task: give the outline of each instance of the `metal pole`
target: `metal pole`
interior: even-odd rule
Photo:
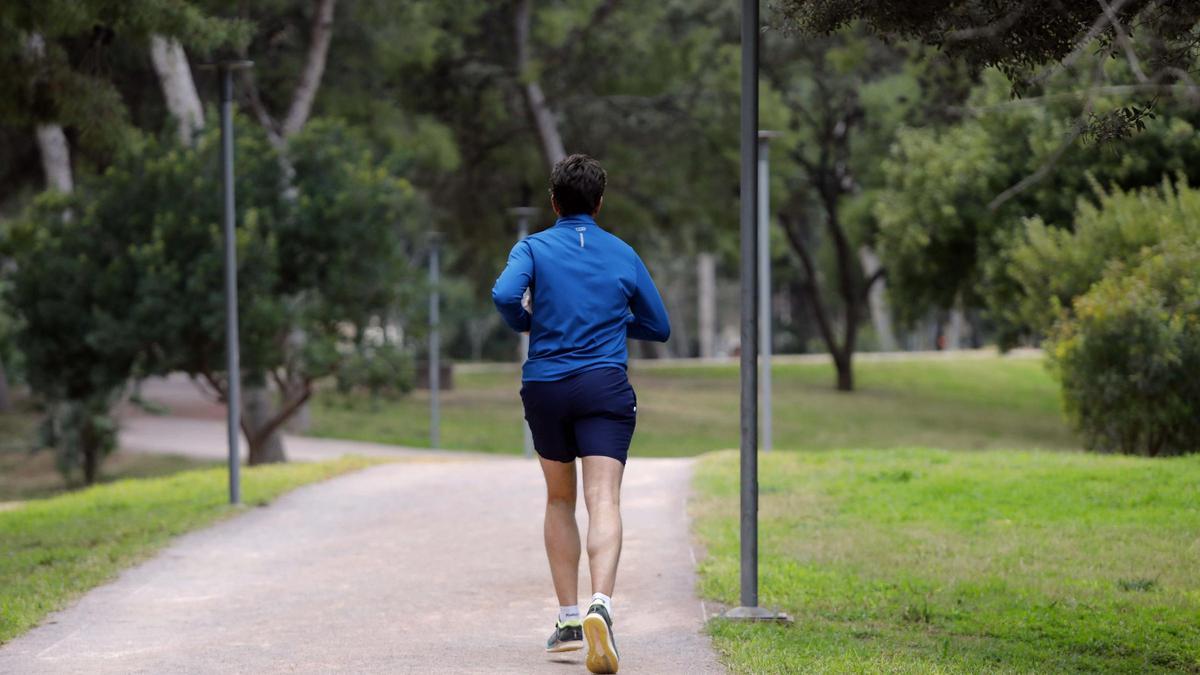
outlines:
[[[221,150],[224,242],[225,254],[226,335],[227,345],[227,390],[228,460],[230,503],[237,504],[241,502],[239,449],[240,431],[240,378],[237,291],[237,257],[235,233],[235,202],[233,174],[234,151],[232,113],[233,89],[233,74],[231,68],[223,66],[219,68],[220,86]]]
[[[510,213],[516,216],[518,220],[518,241],[522,240],[528,236],[529,230],[529,218],[537,213],[537,209],[532,207],[518,207],[510,209]],[[534,446],[531,431],[526,421],[522,418],[523,442],[523,450],[525,458],[532,458],[534,454]],[[523,366],[528,357],[529,343],[529,337],[528,333],[521,333],[519,341],[519,363]]]
[[[725,612],[723,616],[730,619],[790,621],[789,616],[758,607],[758,457],[757,373],[758,361],[758,237],[759,233],[758,152],[758,69],[759,13],[758,0],[742,0],[741,37],[742,44],[740,149],[741,153],[740,214],[741,392],[740,418],[741,496],[740,502],[741,548],[740,605]]]
[[[439,290],[439,236],[435,232],[431,237],[431,243],[429,263],[429,281],[430,285],[429,308],[430,321],[429,352],[430,419],[430,446],[435,449],[440,447],[440,383]]]
[[[757,462],[757,356],[758,338],[756,281],[757,235],[757,193],[758,63],[759,0],[743,0],[741,23],[742,48],[740,134],[741,162],[740,219],[741,383],[740,413],[741,493],[740,515],[741,527],[741,576],[740,603],[742,607],[758,607],[758,542],[757,521],[758,499]]]
[[[772,376],[771,372],[772,350],[772,321],[770,300],[771,296],[769,174],[769,140],[779,134],[776,132],[760,130],[758,134],[758,214],[758,243],[759,349],[760,433],[760,442],[763,452],[772,450],[773,431],[772,424]]]

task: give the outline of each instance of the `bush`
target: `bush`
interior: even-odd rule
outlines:
[[[1155,456],[1184,454],[1200,451],[1200,325],[1200,248],[1192,238],[1177,238],[1144,251],[1135,267],[1113,264],[1101,280],[1073,303],[1073,315],[1061,317],[1051,343],[1051,365],[1061,379],[1065,408],[1091,450]]]
[[[31,390],[55,412],[44,437],[60,451],[61,467],[84,466],[88,481],[111,446],[106,409],[131,377],[179,371],[208,380],[223,398],[228,376],[225,372],[224,259],[218,180],[219,130],[209,127],[198,138],[194,147],[180,147],[173,139],[133,138],[101,175],[83,175],[73,195],[48,194],[38,199],[6,233],[15,263],[1,301],[14,308],[18,340]],[[364,141],[338,121],[315,120],[292,141],[288,156],[296,172],[287,190],[282,157],[260,130],[238,120],[236,173],[239,331],[242,379],[249,388],[275,381],[284,401],[276,410],[243,418],[253,464],[266,457],[270,436],[311,394],[313,381],[335,374],[366,326],[384,316],[403,318],[402,290],[421,275],[416,248],[428,219],[423,200],[409,182],[380,168]],[[384,364],[365,385],[380,391],[389,365]],[[367,359],[375,353],[358,351],[354,358]]]
[[[413,386],[413,362],[408,352],[392,344],[383,344],[376,346],[363,346],[344,358],[336,376],[337,389],[340,394],[349,394],[356,391],[366,391],[372,400],[385,399],[397,399],[410,392]]]
[[[1049,333],[1064,312],[1069,314],[1073,300],[1084,294],[1104,276],[1106,268],[1115,263],[1135,264],[1144,250],[1171,239],[1200,241],[1200,190],[1193,189],[1181,178],[1176,186],[1165,180],[1160,188],[1107,192],[1095,187],[1095,202],[1083,198],[1079,201],[1071,230],[1050,226],[1037,217],[1027,220],[1024,230],[1007,252],[1007,271],[1020,290],[1005,309],[1012,320],[1041,334]]]

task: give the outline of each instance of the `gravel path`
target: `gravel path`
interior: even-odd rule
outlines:
[[[265,507],[183,537],[153,559],[128,571],[0,649],[0,673],[282,673],[305,672],[404,673],[586,673],[581,652],[552,659],[541,648],[557,611],[541,541],[542,482],[537,466],[529,460],[459,456],[433,462],[414,457],[296,490]],[[615,631],[622,654],[621,673],[722,673],[702,627],[706,611],[694,595],[694,567],[685,508],[691,460],[633,458],[628,465],[623,498],[626,538],[614,603]],[[580,592],[588,588],[585,564]],[[341,452],[331,444],[323,456]]]

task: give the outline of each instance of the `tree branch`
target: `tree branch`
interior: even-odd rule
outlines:
[[[290,137],[302,129],[310,114],[327,61],[328,51],[332,35],[334,11],[336,0],[315,0],[315,7],[306,62],[299,81],[296,87],[291,105],[281,128],[281,133],[284,138]]]
[[[886,278],[886,268],[880,267],[865,281],[862,291],[861,299],[865,302],[868,301],[870,291],[874,285]]]
[[[273,117],[266,108],[260,97],[255,77],[250,69],[243,69],[240,74],[242,97],[256,118],[267,134],[269,140],[277,149],[283,145],[283,139],[278,122]]]
[[[1035,171],[999,194],[988,204],[988,209],[994,211],[1004,204],[1044,178],[1057,164],[1062,155],[1069,149],[1088,127],[1087,115],[1093,110],[1094,100],[1089,97],[1085,102],[1083,110],[1065,139]],[[1093,77],[1097,76],[1103,64],[1099,61],[1093,72]]]
[[[555,117],[537,80],[530,71],[531,60],[530,49],[530,26],[532,18],[532,0],[517,0],[514,12],[514,29],[516,44],[516,73],[521,92],[539,139],[543,157],[551,168],[566,155]]]
[[[311,381],[305,380],[300,393],[297,397],[283,405],[273,418],[255,432],[253,445],[258,445],[264,442],[292,416],[299,408],[305,404],[312,394]]]
[[[786,214],[781,213],[778,217],[786,236],[792,248],[799,258],[805,270],[806,280],[803,287],[809,298],[809,303],[817,322],[819,331],[831,354],[839,353],[840,349],[836,341],[826,309],[820,295],[817,274],[815,264],[799,229],[799,224]]]

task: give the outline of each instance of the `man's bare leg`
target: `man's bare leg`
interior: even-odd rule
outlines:
[[[612,596],[622,545],[622,524],[620,510],[620,492],[624,466],[619,460],[603,456],[587,456],[582,458],[585,501],[589,516],[587,543],[592,592]]]
[[[576,501],[576,471],[574,462],[564,463],[539,457],[547,488],[547,500],[544,523],[544,541],[553,581],[560,606],[575,606],[578,602],[578,575],[581,552],[580,535],[575,517]]]

